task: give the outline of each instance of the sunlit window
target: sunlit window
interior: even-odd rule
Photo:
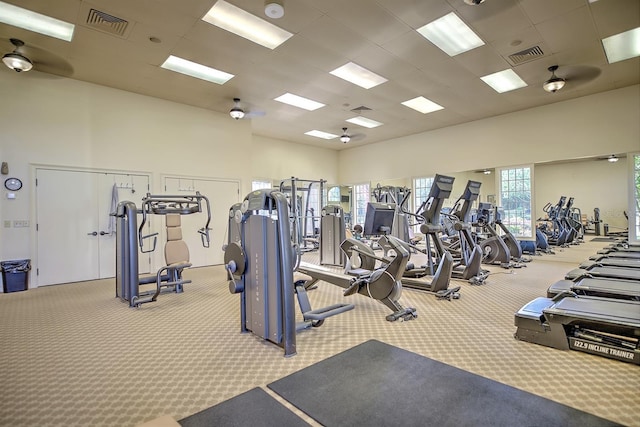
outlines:
[[[500,172],[500,203],[504,213],[502,220],[503,224],[517,237],[528,238],[533,237],[532,226],[532,208],[531,204],[532,194],[532,175],[530,166],[518,168],[502,169]]]
[[[354,224],[364,225],[365,220],[367,203],[370,201],[370,186],[367,182],[367,184],[362,184],[354,185],[353,188],[354,202],[353,206],[354,210]]]

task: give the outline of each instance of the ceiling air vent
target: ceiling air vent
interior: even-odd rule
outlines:
[[[519,52],[512,54],[508,57],[512,64],[516,65],[536,59],[540,57],[544,56],[544,52],[542,50],[538,45],[533,47],[529,48]]]
[[[124,37],[128,27],[129,23],[128,21],[94,9],[90,9],[87,19],[87,25],[92,28],[122,37]]]

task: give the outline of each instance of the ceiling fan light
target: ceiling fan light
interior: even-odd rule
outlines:
[[[610,155],[607,159],[608,162],[614,163],[618,161],[620,159],[615,155]]]
[[[237,107],[233,107],[230,111],[229,113],[232,118],[237,119],[235,120],[242,119],[245,115],[245,113],[241,108]]]
[[[29,59],[18,53],[12,52],[4,55],[2,59],[3,63],[9,68],[17,72],[28,71],[33,68],[33,64]]]
[[[555,76],[555,71],[559,66],[555,65],[548,68],[548,70],[552,72],[552,76],[543,84],[543,89],[548,92],[553,93],[563,88],[565,84],[565,79]]]
[[[557,91],[563,88],[565,84],[565,80],[561,78],[557,77],[552,77],[543,84],[543,86],[544,90],[551,93],[555,93]]]

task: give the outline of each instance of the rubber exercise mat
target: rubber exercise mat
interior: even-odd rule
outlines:
[[[325,426],[389,426],[393,425],[412,426],[540,426],[587,427],[619,425],[612,422],[538,396],[413,353],[375,340],[371,340],[272,383],[268,387]],[[566,370],[560,369],[558,375],[571,375]],[[540,369],[558,369],[541,365]]]
[[[223,427],[270,426],[274,427],[291,426],[310,426],[308,424],[260,388],[255,388],[181,420],[178,423],[183,427]]]

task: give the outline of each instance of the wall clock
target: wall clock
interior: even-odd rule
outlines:
[[[17,191],[21,189],[23,184],[21,180],[17,178],[9,178],[4,181],[4,185],[7,190],[13,191]]]

